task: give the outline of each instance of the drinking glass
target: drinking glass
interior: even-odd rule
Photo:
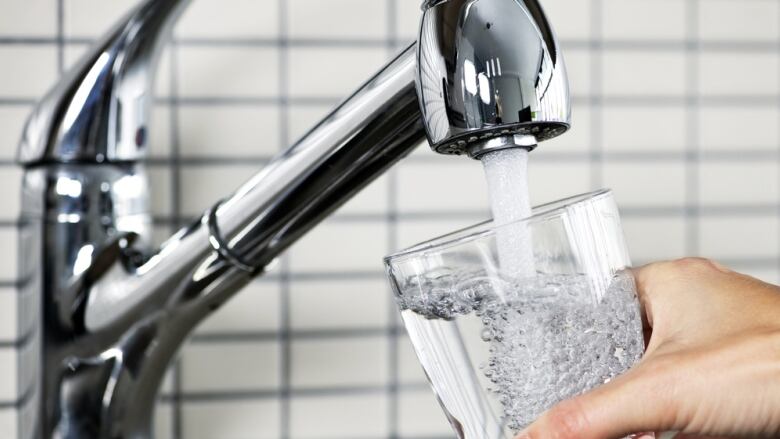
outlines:
[[[618,212],[611,190],[602,190],[535,207],[530,218],[500,226],[487,222],[429,241],[385,258],[385,265],[407,332],[432,388],[451,425],[460,439],[509,439],[555,403],[584,392],[623,373],[639,360],[644,350],[640,309]],[[514,249],[521,257],[508,256],[505,242],[524,243],[525,248]]]

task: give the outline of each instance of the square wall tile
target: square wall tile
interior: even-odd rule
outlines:
[[[10,408],[8,409],[0,409],[0,437],[9,438],[17,438],[17,414],[16,410]]]
[[[778,16],[780,12],[780,7],[777,1],[771,0],[709,0],[698,2],[698,19],[699,35],[702,40],[729,41],[776,41],[778,37]]]
[[[289,249],[290,270],[307,272],[338,271],[373,271],[382,272],[382,258],[387,254],[387,225],[383,223],[369,224],[350,222],[337,222],[332,219],[325,221],[310,231]]]
[[[395,1],[397,16],[396,20],[398,37],[404,41],[408,41],[410,43],[417,40],[419,36],[419,30],[422,13],[420,6],[422,2],[410,1]]]
[[[17,246],[17,232],[15,228],[10,226],[8,227],[0,227],[0,248],[4,249],[4,251],[0,253],[0,281],[14,281],[17,277],[17,257],[18,253]]]
[[[3,206],[0,210],[0,220],[13,221],[18,218],[21,207],[21,190],[23,169],[14,165],[0,165],[0,187],[2,187],[3,199]]]
[[[290,95],[294,97],[321,97],[342,99],[349,95],[374,75],[389,59],[386,49],[332,47],[324,48],[292,47],[289,52],[289,63],[288,78]]]
[[[276,154],[280,149],[279,109],[274,106],[218,105],[201,106],[197,105],[184,105],[179,110],[179,128],[180,152],[183,157],[264,157]]]
[[[155,439],[173,439],[173,407],[169,404],[157,404],[154,415],[154,429]]]
[[[373,438],[384,437],[389,427],[388,414],[388,400],[384,394],[369,394],[367,395],[347,395],[328,397],[295,397],[291,399],[290,416],[290,439],[344,439]]]
[[[16,351],[12,348],[0,348],[0,401],[15,401],[19,395],[17,385],[17,356]]]
[[[277,439],[280,435],[280,401],[271,399],[257,400],[211,401],[185,402],[182,406],[182,437],[189,439]]]
[[[184,12],[176,25],[175,33],[178,38],[277,38],[279,31],[279,0],[198,0],[191,3]]]
[[[279,283],[275,281],[255,280],[248,284],[237,294],[223,305],[204,321],[197,329],[198,333],[222,333],[256,331],[277,331],[280,327],[281,305],[281,295]]]
[[[682,96],[686,94],[685,73],[685,53],[681,50],[659,50],[649,51],[621,50],[605,50],[603,54],[603,75],[602,80],[604,95],[609,96],[623,95],[634,96]]]
[[[384,279],[368,280],[348,280],[292,281],[290,285],[290,316],[292,328],[310,330],[329,328],[341,329],[346,328],[364,329],[369,328],[386,328],[388,324],[388,316],[391,297],[389,286]]]
[[[277,48],[246,46],[213,46],[205,47],[181,46],[177,49],[178,67],[178,88],[182,97],[246,98],[257,97],[274,97],[279,95],[279,57]]]
[[[182,349],[180,365],[182,388],[185,392],[265,390],[278,388],[279,383],[280,348],[278,342],[236,342],[218,343],[192,342]]]
[[[401,392],[399,403],[399,432],[402,437],[452,437],[454,433],[452,428],[448,422],[432,391],[425,389],[426,390],[404,391]]]
[[[10,160],[15,158],[18,145],[21,139],[22,133],[27,119],[32,111],[32,106],[24,105],[0,106],[0,159]]]
[[[778,68],[778,56],[773,53],[733,52],[722,52],[703,52],[699,57],[699,91],[702,96],[764,96],[777,94],[779,89],[778,76],[780,72]]]
[[[102,0],[63,0],[64,26],[64,34],[66,38],[96,38],[108,31],[126,14],[130,12],[139,2],[138,0],[114,0],[109,2]]]
[[[603,144],[605,152],[633,152],[684,151],[686,146],[687,125],[688,127],[686,109],[682,106],[626,106],[606,105],[602,114],[602,126]]]
[[[403,163],[398,166],[398,207],[401,212],[406,212],[479,211],[486,211],[489,205],[488,201],[487,186],[481,164],[475,161],[459,157],[461,159],[450,157],[450,165],[433,165],[426,163]]]
[[[39,37],[55,37],[57,26],[57,7],[56,0],[31,0],[27,1],[15,1],[5,2],[3,6],[3,12],[0,16],[0,36]]]
[[[295,39],[383,39],[387,37],[387,0],[382,0],[288,0],[289,35]],[[383,47],[376,50],[385,50]]]
[[[260,170],[262,165],[244,165],[233,164],[229,165],[181,165],[181,185],[182,189],[181,210],[184,215],[198,215],[213,205],[217,200],[225,197],[234,192],[253,175]]]
[[[683,40],[686,36],[686,2],[678,0],[605,0],[602,5],[603,38],[607,40]],[[589,2],[578,2],[587,4]]]
[[[151,209],[152,215],[160,217],[169,217],[173,211],[173,200],[171,195],[172,181],[171,165],[167,164],[161,165],[152,164],[147,166],[147,173],[149,180],[150,187]]]
[[[14,288],[0,288],[0,318],[0,340],[7,341],[15,341],[17,338],[17,300],[18,294]]]
[[[322,388],[346,386],[382,386],[388,379],[388,342],[385,336],[342,339],[329,339],[293,340],[291,348],[291,383],[294,388]]]
[[[605,163],[603,171],[604,186],[613,189],[618,205],[622,207],[682,207],[685,202],[685,166],[683,162],[653,162],[639,163],[613,162]]]
[[[19,44],[15,45],[0,46],[0,60],[13,60],[13,62],[4,62],[3,67],[0,71],[0,96],[7,98],[32,99],[38,100],[42,95],[55,84],[58,74],[56,49],[52,46]]]
[[[699,167],[699,201],[703,206],[764,205],[776,205],[780,196],[780,171],[777,160],[757,162],[732,161],[728,162],[704,162]]]
[[[547,0],[542,5],[549,20],[553,25],[557,35],[561,40],[588,40],[592,35],[592,9],[590,1],[552,0]]]
[[[535,161],[532,156],[529,163],[528,174],[528,184],[530,192],[532,205],[538,205],[587,192],[591,189],[591,167],[587,161],[580,161],[572,163],[549,161]]]
[[[724,150],[732,151],[736,148],[749,149],[775,150],[780,142],[780,111],[776,106],[763,107],[730,105],[722,107],[704,107],[699,110],[698,115],[699,128],[698,132],[700,148],[702,152]]]
[[[686,221],[683,216],[675,217],[651,217],[633,216],[629,217],[623,216],[621,220],[630,256],[635,265],[643,264],[654,261],[675,259],[684,257],[686,252]]]
[[[778,230],[780,226],[777,216],[754,216],[720,215],[716,217],[705,217],[700,220],[699,239],[701,255],[707,257],[725,260],[767,258],[776,258],[778,254]]]

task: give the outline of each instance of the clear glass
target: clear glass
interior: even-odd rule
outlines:
[[[555,403],[586,391],[623,373],[640,359],[644,348],[640,310],[619,216],[618,210],[610,190],[603,190],[536,207],[529,219],[495,228],[490,221],[438,238],[385,258],[385,265],[409,336],[439,402],[459,439],[509,439]],[[532,269],[501,265],[503,236],[520,228],[529,236],[526,241],[533,251],[524,250],[533,260]]]

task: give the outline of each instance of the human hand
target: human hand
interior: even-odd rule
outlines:
[[[641,432],[680,431],[679,437],[700,438],[721,436],[736,437],[775,437],[780,435],[780,288],[732,271],[712,261],[690,258],[676,261],[656,263],[634,270],[639,296],[645,315],[646,352],[642,360],[627,373],[588,393],[563,402],[552,408],[519,435],[518,439],[613,439]]]

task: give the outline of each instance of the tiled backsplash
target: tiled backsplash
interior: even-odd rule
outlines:
[[[613,187],[621,207],[624,225],[635,263],[687,255],[709,256],[776,283],[780,267],[780,0],[541,0],[561,38],[571,77],[574,123],[571,133],[541,146],[532,155],[530,174],[533,200],[541,202],[599,187]],[[479,165],[467,159],[437,156],[423,147],[296,244],[269,275],[254,282],[199,329],[169,377],[158,407],[158,437],[180,439],[285,438],[411,438],[452,437],[400,327],[381,268],[381,257],[396,249],[486,218],[486,190]],[[149,165],[159,240],[257,171],[274,153],[289,144],[415,36],[421,0],[194,0],[175,30],[175,40],[163,56],[159,72]],[[98,36],[136,2],[131,0],[7,0],[0,9],[0,181],[5,197],[0,219],[0,339],[0,437],[15,437],[15,410],[21,389],[16,389],[15,248],[20,171],[12,161],[24,119],[35,102]]]

